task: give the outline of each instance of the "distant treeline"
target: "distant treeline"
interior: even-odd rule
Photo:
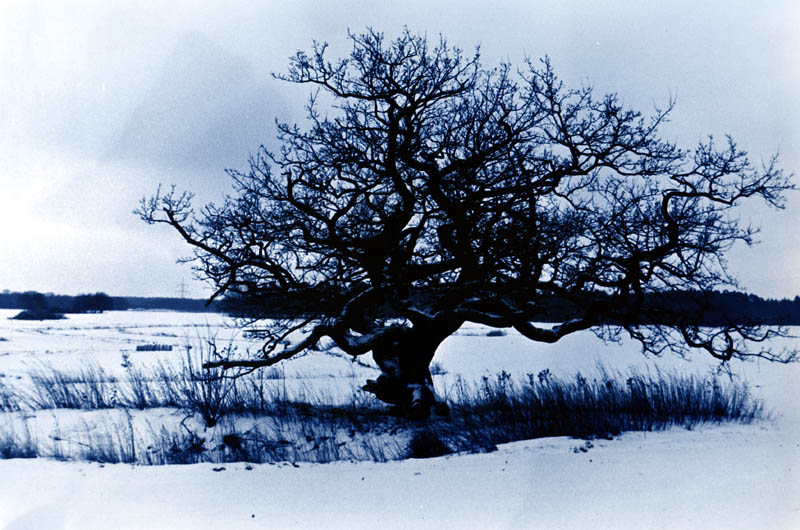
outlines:
[[[39,293],[34,291],[20,292],[3,291],[0,295],[0,309],[17,309],[55,314],[97,312],[109,310],[168,310],[192,312],[220,311],[217,303],[206,307],[206,300],[202,299],[173,298],[163,297],[128,297],[110,296],[104,293],[84,294],[74,296],[49,293]]]
[[[632,319],[641,324],[674,324],[680,321],[695,322],[711,326],[733,323],[780,325],[800,325],[800,295],[791,300],[765,299],[752,294],[726,291],[718,292],[669,291],[645,295],[642,305],[642,314]],[[277,290],[267,290],[254,296],[242,297],[229,297],[219,302],[219,310],[234,316],[257,318],[292,318],[315,312],[336,315],[347,298],[310,290],[300,293],[289,293]],[[580,315],[582,304],[596,302],[614,303],[598,293],[587,293],[582,301],[568,301],[554,297],[537,299],[537,305],[542,312],[535,319],[544,322],[562,322]],[[423,305],[434,300],[435,296],[423,291],[411,291],[410,296],[418,298]]]
[[[327,313],[336,313],[342,301],[342,297],[326,295],[310,290],[300,294],[273,290],[246,299],[230,297],[208,305],[204,299],[195,299],[160,297],[121,297],[98,293],[73,296],[29,291],[24,293],[4,291],[0,294],[0,309],[19,309],[49,314],[62,313],[101,312],[107,310],[167,310],[191,312],[221,312],[240,317],[263,318],[294,318],[321,310]],[[730,322],[793,325],[800,325],[800,296],[791,299],[765,299],[752,294],[726,291],[720,292],[695,292],[674,291],[648,294],[642,305],[645,316],[638,319],[639,323],[675,323],[676,319],[684,319],[712,326]],[[579,311],[579,303],[550,298],[540,302],[542,321],[558,322],[573,318]],[[431,296],[421,292],[410,294],[424,301]],[[586,301],[603,300],[602,295],[586,295]]]
[[[218,303],[214,302],[207,306],[207,299],[202,299],[180,298],[158,297],[112,297],[116,304],[120,304],[114,308],[121,310],[127,309],[136,310],[168,310],[190,312],[222,312]]]
[[[792,299],[765,299],[752,294],[726,291],[720,292],[685,292],[675,291],[652,294],[645,299],[645,305],[653,316],[653,320],[659,321],[659,314],[664,315],[661,319],[668,320],[685,317],[690,320],[696,318],[703,324],[711,326],[729,323],[744,323],[778,325],[800,325],[800,296],[796,296]]]

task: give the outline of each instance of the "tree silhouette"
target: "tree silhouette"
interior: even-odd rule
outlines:
[[[90,312],[96,312],[101,313],[104,311],[110,310],[114,307],[114,303],[111,297],[105,293],[98,292],[94,294],[84,294],[76,296],[73,301],[72,310],[79,313]]]
[[[279,122],[280,151],[272,153],[262,146],[246,171],[229,171],[236,193],[195,213],[191,194],[173,189],[142,200],[138,213],[148,223],[169,223],[194,248],[195,271],[217,289],[212,298],[224,293],[257,299],[260,293],[278,291],[313,301],[303,319],[271,321],[259,357],[218,359],[209,366],[252,368],[271,365],[309,349],[335,346],[354,357],[371,352],[383,375],[363,387],[409,415],[426,416],[435,404],[429,366],[439,344],[466,322],[513,329],[533,341],[552,343],[575,331],[591,329],[605,340],[627,332],[648,352],[703,350],[722,361],[753,356],[785,361],[792,357],[750,347],[782,332],[736,322],[713,328],[700,327],[695,315],[663,315],[664,308],[645,305],[648,294],[680,290],[704,291],[736,284],[726,271],[725,253],[737,240],[750,244],[755,230],[741,226],[730,211],[743,200],[755,197],[782,208],[783,192],[793,187],[774,157],[756,168],[730,137],[719,147],[712,137],[687,151],[657,135],[673,107],[673,100],[650,116],[624,107],[615,93],[597,97],[591,87],[566,88],[546,58],[514,70],[509,63],[485,70],[477,52],[470,56],[441,39],[434,44],[407,31],[391,42],[372,30],[350,37],[353,52],[342,60],[329,61],[325,44],[314,43],[311,53],[297,52],[282,80],[312,87],[307,110],[308,128]],[[574,315],[556,325],[543,326],[554,300],[572,304]]]
[[[33,291],[28,291],[19,295],[17,301],[18,306],[25,310],[29,311],[36,314],[42,314],[48,312],[48,304],[45,295],[41,293]]]

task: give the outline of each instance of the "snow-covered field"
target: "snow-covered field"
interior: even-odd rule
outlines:
[[[754,425],[724,425],[646,433],[628,433],[609,441],[548,438],[502,445],[497,452],[385,463],[281,464],[202,464],[153,467],[19,459],[0,461],[0,528],[443,528],[800,528],[800,367],[759,363],[733,366],[774,412],[774,420]],[[196,344],[215,332],[219,343],[231,340],[241,350],[258,347],[219,315],[160,312],[112,312],[100,315],[71,315],[66,321],[26,322],[7,320],[15,312],[0,310],[0,383],[24,385],[27,374],[43,366],[70,368],[90,358],[110,374],[124,376],[123,353],[137,366],[180,357],[187,344]],[[481,326],[466,326],[442,345],[435,360],[448,375],[436,379],[441,389],[455,375],[472,381],[503,370],[518,376],[547,369],[559,376],[594,372],[600,363],[611,369],[659,367],[682,372],[706,373],[715,366],[711,359],[643,358],[633,343],[603,344],[590,333],[575,334],[554,345],[535,344],[511,332],[504,336],[488,337]],[[285,374],[301,376],[307,385],[332,385],[350,393],[370,370],[333,355],[311,354],[286,364]],[[136,351],[137,344],[173,345],[173,351]]]

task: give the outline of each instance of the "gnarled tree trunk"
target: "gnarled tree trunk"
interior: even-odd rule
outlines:
[[[403,416],[421,419],[429,417],[432,412],[438,415],[447,415],[449,411],[447,405],[436,401],[432,379],[429,367],[437,348],[446,337],[456,330],[459,326],[435,326],[429,324],[416,324],[412,327],[399,329],[373,347],[373,357],[383,373],[375,380],[368,380],[363,389],[374,394],[380,400],[395,406],[397,412]]]

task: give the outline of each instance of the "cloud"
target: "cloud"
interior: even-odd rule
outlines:
[[[800,106],[795,95],[800,90],[798,10],[791,1],[756,4],[680,0],[658,3],[559,2],[416,0],[392,4],[362,0],[274,2],[225,1],[123,2],[37,0],[29,2],[0,2],[0,130],[0,272],[0,287],[72,291],[102,289],[115,293],[172,293],[181,273],[173,261],[189,251],[174,233],[145,225],[130,214],[140,198],[164,183],[199,192],[198,203],[217,198],[231,185],[222,168],[245,168],[249,154],[274,140],[273,118],[302,124],[307,87],[276,82],[269,73],[286,71],[288,56],[317,40],[331,42],[332,60],[349,53],[346,29],[359,32],[369,25],[393,38],[404,26],[435,39],[439,33],[468,52],[478,43],[487,68],[506,58],[517,64],[523,54],[552,56],[555,67],[569,84],[593,82],[599,91],[617,90],[626,103],[647,112],[653,101],[664,104],[671,90],[678,94],[678,108],[664,132],[688,149],[707,132],[733,134],[756,162],[780,147],[786,169],[800,168]],[[798,264],[800,202],[793,197],[787,213],[748,209],[744,215],[764,227],[762,246],[734,251],[732,265],[747,287],[768,295],[800,291],[800,279],[792,275]],[[769,255],[772,272],[753,258]]]
[[[282,99],[270,83],[255,77],[252,69],[246,61],[233,55],[207,37],[194,31],[184,36],[168,55],[151,85],[130,112],[118,137],[105,154],[104,159],[136,165],[144,163],[175,170],[197,169],[222,171],[225,167],[241,167],[260,144],[268,142],[274,135],[274,120],[284,106]]]

